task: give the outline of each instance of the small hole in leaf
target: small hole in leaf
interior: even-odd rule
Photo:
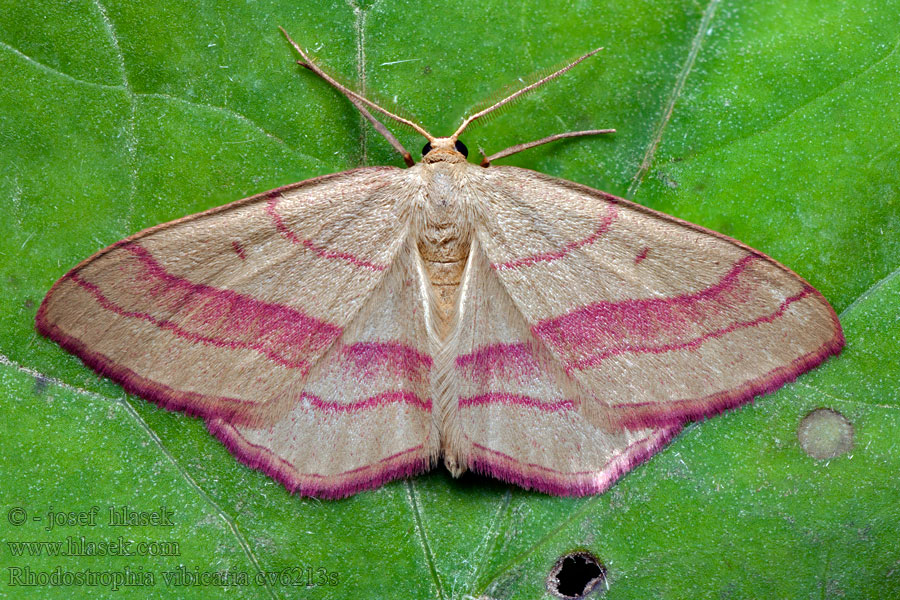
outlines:
[[[801,447],[809,456],[821,460],[833,458],[845,453],[852,448],[854,429],[852,424],[839,412],[826,408],[819,408],[811,412],[803,418],[799,425],[797,434]]]
[[[547,588],[550,593],[559,598],[576,600],[584,598],[598,588],[605,581],[606,569],[592,553],[581,551],[567,554],[559,558],[547,577]]]

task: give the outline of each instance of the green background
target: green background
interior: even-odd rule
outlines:
[[[0,596],[185,597],[278,598],[540,598],[555,558],[576,547],[592,550],[608,567],[607,598],[900,598],[900,428],[898,383],[900,283],[900,2],[747,0],[551,2],[247,2],[53,2],[2,0],[0,7],[0,481]],[[565,130],[615,126],[615,136],[560,142],[501,161],[591,185],[735,237],[791,267],[823,292],[841,316],[848,343],[843,355],[751,406],[689,427],[666,449],[598,497],[558,499],[472,475],[453,481],[443,469],[336,502],[290,497],[280,485],[236,462],[196,419],[168,412],[124,392],[33,331],[36,309],[51,283],[92,252],[140,229],[287,183],[364,164],[403,164],[395,152],[328,86],[300,68],[275,26],[282,25],[340,79],[388,104],[396,103],[436,135],[447,135],[466,114],[507,85],[601,45],[607,50],[463,136],[473,155]],[[69,535],[90,540],[177,541],[180,556],[15,557],[8,542],[65,540]],[[856,430],[853,450],[833,460],[814,461],[797,444],[799,419],[819,406],[843,413]],[[166,587],[162,573],[182,566],[189,571],[272,572],[327,574],[336,584]],[[36,571],[114,571],[156,575],[155,587],[10,587],[11,566]],[[173,527],[114,528],[104,525],[106,508],[125,504],[140,510],[173,509]],[[23,507],[29,518],[53,510],[80,511],[101,507],[100,525],[46,528],[46,519],[11,525],[9,509]],[[402,129],[397,133],[415,156],[425,141]]]

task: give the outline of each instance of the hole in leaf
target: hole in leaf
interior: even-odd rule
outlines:
[[[559,558],[547,577],[547,588],[550,593],[559,598],[576,600],[584,598],[598,588],[605,581],[606,569],[592,553],[582,551],[567,554]]]
[[[852,449],[854,430],[853,426],[840,412],[826,408],[819,408],[811,412],[802,419],[798,428],[798,439],[803,450],[812,457],[821,460],[834,458]]]

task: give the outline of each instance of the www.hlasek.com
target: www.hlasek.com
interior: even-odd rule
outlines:
[[[35,570],[25,567],[7,567],[8,578],[7,585],[11,587],[103,587],[115,591],[127,587],[152,587],[161,583],[168,587],[294,586],[311,587],[328,585],[337,586],[340,580],[339,573],[322,568],[292,567],[278,571],[258,572],[236,571],[203,571],[197,567],[191,569],[181,566],[169,571],[154,572],[138,567],[134,569],[128,567],[114,571],[105,571],[89,569],[70,570],[57,566],[49,570]]]
[[[137,542],[119,536],[114,540],[90,540],[83,536],[67,536],[63,541],[8,541],[7,546],[11,555],[15,557],[37,557],[44,556],[49,557],[64,556],[68,557],[85,556],[181,556],[180,545],[178,541],[143,541]]]

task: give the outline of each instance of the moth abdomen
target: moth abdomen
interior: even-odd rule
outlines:
[[[419,240],[418,247],[433,293],[435,313],[435,322],[439,325],[438,330],[441,338],[446,337],[454,316],[456,299],[471,245],[471,235],[444,235],[438,230],[432,230],[430,235],[423,235]]]

